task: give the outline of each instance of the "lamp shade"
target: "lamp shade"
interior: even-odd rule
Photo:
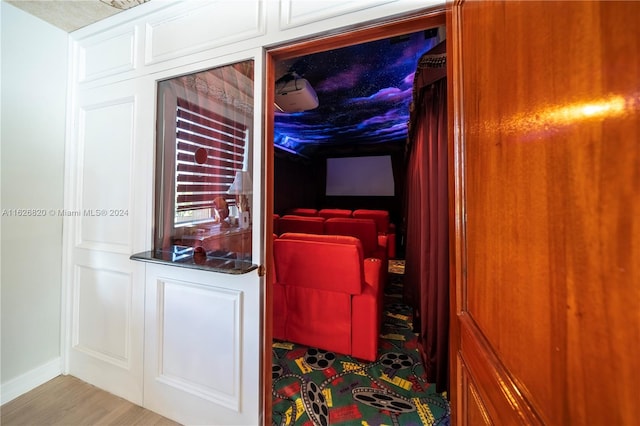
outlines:
[[[239,195],[240,194],[251,194],[253,186],[251,177],[248,171],[237,171],[233,182],[227,192],[229,194]]]

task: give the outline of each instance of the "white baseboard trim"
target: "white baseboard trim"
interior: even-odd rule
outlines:
[[[2,405],[35,388],[58,376],[62,373],[61,357],[58,357],[22,375],[1,384],[0,391],[0,397]]]

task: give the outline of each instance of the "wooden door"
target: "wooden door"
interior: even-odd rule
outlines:
[[[467,2],[453,4],[448,18],[449,29],[452,148],[455,280],[452,359],[453,363],[452,400],[456,424],[633,425],[639,421],[640,343],[640,58],[640,2]]]

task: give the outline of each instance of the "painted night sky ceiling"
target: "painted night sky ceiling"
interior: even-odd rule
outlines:
[[[429,34],[423,31],[413,34],[356,45],[296,58],[277,64],[278,77],[292,70],[309,81],[317,93],[319,105],[316,109],[295,113],[283,113],[275,110],[274,141],[276,145],[310,157],[321,151],[325,156],[345,145],[362,147],[385,146],[389,143],[404,145],[406,140],[414,72],[419,57],[441,41],[435,31]]]

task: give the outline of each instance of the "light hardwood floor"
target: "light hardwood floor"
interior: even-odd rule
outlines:
[[[59,376],[23,395],[1,406],[1,417],[0,422],[1,426],[25,425],[34,426],[47,425],[82,426],[105,425],[173,425],[180,425],[168,419],[91,385],[71,376]]]

